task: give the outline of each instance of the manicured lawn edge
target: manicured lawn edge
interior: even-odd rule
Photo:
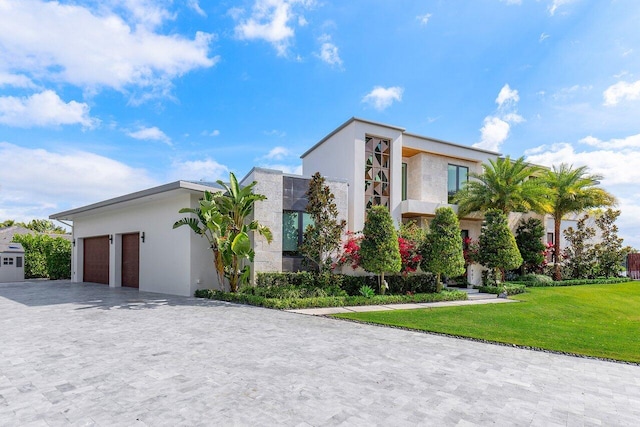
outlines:
[[[543,283],[535,282],[537,283],[522,281],[513,281],[505,282],[505,285],[523,285],[529,287],[554,287],[567,286],[590,285],[617,284],[633,281],[633,279],[626,277],[620,277],[616,278],[583,279],[573,279],[558,281],[552,281],[547,283]]]
[[[524,285],[513,284],[509,283],[505,283],[504,285],[500,286],[476,286],[475,288],[479,290],[482,293],[487,293],[499,295],[501,293],[506,289],[507,295],[514,295],[524,293],[526,292],[526,286]]]
[[[289,309],[320,308],[350,306],[379,305],[405,303],[417,303],[449,301],[467,300],[467,294],[462,291],[444,291],[440,293],[431,293],[408,295],[378,295],[368,298],[361,296],[333,297],[301,298],[278,299],[274,298],[266,298],[258,296],[238,293],[231,293],[214,290],[197,290],[194,297],[237,303],[284,310]]]
[[[529,346],[477,338],[461,335],[452,334],[416,329],[400,326],[371,322],[364,321],[353,319],[340,317],[340,314],[329,314],[322,317],[331,318],[337,321],[343,321],[356,323],[379,327],[389,328],[412,332],[416,332],[425,334],[465,340],[481,343],[521,349],[568,356],[616,363],[629,365],[640,366],[640,362],[635,362],[617,359],[587,355],[583,354],[548,349],[539,347]]]

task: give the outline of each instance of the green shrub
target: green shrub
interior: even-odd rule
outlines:
[[[526,274],[519,278],[518,282],[524,282],[526,286],[552,286],[553,280],[551,277],[545,275],[537,274]]]
[[[13,238],[13,242],[21,243],[25,251],[25,278],[49,278],[53,280],[63,279],[67,279],[71,277],[71,242],[64,238],[60,237],[52,237],[47,235],[33,234],[20,235],[16,234]]]
[[[333,296],[309,298],[266,298],[262,296],[242,293],[230,293],[217,290],[207,290],[197,290],[194,295],[196,297],[251,305],[277,309],[292,309],[313,308],[350,306],[371,305],[378,305],[398,303],[416,303],[446,301],[463,300],[467,300],[467,293],[460,291],[444,291],[440,293],[434,293],[407,295],[375,295],[369,298],[362,296]]]
[[[526,286],[517,284],[506,283],[499,286],[480,286],[476,287],[480,292],[499,295],[506,290],[507,295],[514,295],[524,293],[526,292]]]
[[[369,286],[365,285],[363,285],[359,290],[360,295],[364,296],[366,298],[370,298],[374,296],[375,295],[375,291]]]
[[[632,281],[632,279],[625,277],[620,277],[618,278],[611,278],[581,279],[575,279],[559,281],[552,281],[548,283],[542,283],[530,286],[544,287],[547,286],[575,286],[579,285],[602,284],[611,284],[622,283]]]

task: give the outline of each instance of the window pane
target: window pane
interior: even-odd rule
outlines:
[[[282,251],[297,251],[298,247],[298,238],[299,234],[298,225],[299,227],[298,218],[298,212],[283,212],[283,224],[282,247]]]
[[[302,236],[308,225],[313,225],[314,223],[311,217],[311,215],[305,212],[306,213],[302,213],[302,222],[303,220],[302,226],[303,226],[301,231],[300,229],[301,237],[302,240]]]
[[[459,174],[458,179],[459,177],[458,184],[458,190],[463,189],[464,185],[468,180],[468,168],[466,167],[459,167],[458,172]]]
[[[22,257],[17,257],[16,260],[16,267],[18,268],[22,267]]]
[[[448,193],[450,196],[456,192],[457,188],[457,169],[455,165],[448,165]]]
[[[406,163],[402,163],[402,200],[407,200],[407,165]]]

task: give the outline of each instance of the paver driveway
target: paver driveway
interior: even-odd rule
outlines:
[[[563,356],[265,309],[89,285],[60,282],[42,283],[0,284],[0,425],[340,425],[617,425],[638,425],[640,418],[640,367]]]

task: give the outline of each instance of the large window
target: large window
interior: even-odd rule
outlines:
[[[307,225],[314,224],[309,214],[305,212],[297,211],[283,211],[283,218],[282,249],[284,255],[295,256],[300,255],[298,248],[302,244],[303,240],[304,231]]]
[[[468,167],[449,164],[448,167],[448,203],[452,203],[455,195],[463,186],[467,182],[468,178]]]
[[[390,189],[390,152],[391,142],[390,140],[369,136],[365,136],[365,203],[367,210],[373,206],[378,205],[389,207]]]

